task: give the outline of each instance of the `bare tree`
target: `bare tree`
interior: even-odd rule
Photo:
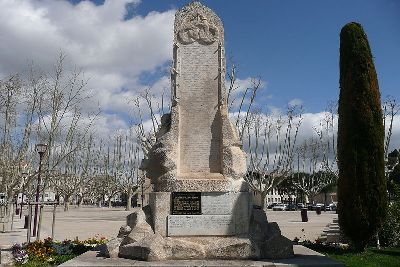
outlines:
[[[94,167],[93,167],[95,159],[95,148],[96,150],[93,134],[82,139],[80,135],[76,135],[76,137],[70,140],[69,144],[71,152],[63,158],[65,159],[49,172],[47,176],[51,186],[57,193],[64,197],[64,209],[66,212],[69,208],[69,204],[71,196],[77,196],[78,201],[82,201],[83,195],[78,195],[84,193],[88,184],[90,184],[96,173]]]
[[[245,178],[253,191],[259,193],[261,200],[261,206],[264,207],[266,196],[271,189],[288,177],[291,172],[292,162],[296,142],[298,133],[302,120],[302,114],[298,107],[289,107],[286,116],[280,115],[277,117],[260,113],[250,113],[250,122],[246,128],[248,164],[248,172]]]
[[[84,117],[82,113],[82,104],[90,98],[86,88],[87,82],[80,71],[76,69],[71,72],[65,71],[65,56],[61,53],[51,75],[45,75],[41,76],[41,87],[39,91],[39,99],[37,117],[38,121],[36,125],[37,129],[37,142],[47,143],[47,148],[44,159],[44,164],[45,174],[53,172],[60,175],[44,175],[44,184],[53,186],[59,193],[64,195],[65,210],[68,210],[68,203],[71,196],[76,193],[87,177],[89,159],[85,158],[87,150],[92,148],[85,147],[84,140],[89,142],[93,137],[87,138],[90,129],[94,120],[98,117],[99,111]]]
[[[337,181],[337,173],[331,171],[331,170],[327,165],[326,159],[322,152],[327,148],[323,148],[324,144],[322,144],[318,138],[310,138],[309,140],[305,140],[303,144],[296,149],[297,158],[296,163],[296,171],[293,175],[293,184],[308,197],[309,201],[314,201],[315,196],[319,194],[324,189]]]
[[[243,139],[245,132],[248,127],[249,121],[251,114],[252,108],[256,98],[258,92],[261,87],[261,78],[257,77],[251,78],[251,87],[241,88],[237,83],[236,66],[233,64],[228,74],[229,84],[227,96],[227,102],[228,112],[235,112],[236,116],[234,116],[235,124],[237,130],[239,135],[240,140],[243,141]],[[238,102],[238,106],[236,111],[234,111],[235,107],[235,102]],[[242,95],[240,97],[240,91],[243,91]]]
[[[29,146],[32,133],[32,128],[34,121],[34,115],[37,110],[38,98],[37,89],[39,82],[31,79],[29,84],[22,81],[19,75],[12,75],[0,81],[0,125],[1,129],[0,140],[0,191],[5,192],[9,198],[21,191],[23,184],[30,181],[35,172],[31,168],[31,163],[34,158]],[[29,173],[29,176],[24,175]]]
[[[385,161],[387,161],[388,157],[389,147],[393,130],[393,122],[395,117],[398,113],[400,110],[400,106],[397,102],[395,98],[391,96],[388,96],[384,102],[383,105],[383,122],[385,130],[385,145],[384,149],[385,157]],[[389,124],[388,128],[386,125]]]
[[[131,210],[131,200],[133,196],[137,191],[139,187],[138,183],[140,179],[141,170],[139,169],[141,162],[140,144],[136,143],[137,138],[133,129],[130,129],[129,133],[125,135],[120,135],[116,137],[116,172],[118,177],[118,181],[121,191],[127,195],[127,201],[126,210]]]
[[[323,118],[320,121],[319,125],[313,127],[315,132],[316,136],[308,139],[296,149],[296,152],[293,170],[296,172],[293,176],[293,184],[308,197],[309,201],[313,201],[317,194],[337,183],[338,175],[336,144],[336,130],[335,126],[337,110],[337,102],[330,102]]]

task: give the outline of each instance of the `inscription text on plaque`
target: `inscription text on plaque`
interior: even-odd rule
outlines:
[[[199,192],[172,192],[171,197],[172,198],[171,205],[171,214],[174,215],[200,215],[202,214],[201,209],[201,193]]]

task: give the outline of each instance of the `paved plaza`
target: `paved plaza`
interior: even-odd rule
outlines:
[[[79,208],[72,206],[69,211],[65,212],[59,207],[56,214],[55,235],[56,240],[72,239],[76,237],[80,239],[85,239],[96,235],[111,238],[116,236],[121,225],[125,224],[125,218],[130,212],[126,211],[122,208],[105,208],[83,206]],[[301,222],[300,211],[275,211],[267,210],[267,216],[269,221],[278,223],[283,235],[292,240],[296,237],[300,238],[301,240],[306,239],[315,240],[322,232],[325,226],[333,221],[333,218],[337,218],[337,214],[333,212],[323,212],[319,216],[313,211],[308,212],[309,221],[306,223]],[[5,233],[0,233],[0,248],[9,248],[12,244],[26,242],[26,231],[23,227],[23,217],[19,220],[19,216],[15,216],[14,221],[13,230]],[[51,235],[52,207],[46,207],[43,216],[43,222],[41,232],[42,239]],[[26,209],[23,214],[27,214]]]

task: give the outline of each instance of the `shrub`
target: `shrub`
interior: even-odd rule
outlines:
[[[82,241],[77,238],[74,240],[54,241],[49,237],[42,241],[40,240],[30,243],[23,247],[23,246],[16,244],[12,247],[12,254],[17,265],[28,264],[35,266],[39,266],[58,265],[62,263],[94,248],[99,245],[107,242],[107,239],[103,237],[102,238],[94,237]]]
[[[387,216],[385,221],[379,233],[380,241],[383,246],[390,247],[400,247],[400,186],[394,185],[393,189],[394,201],[393,203],[389,204]]]

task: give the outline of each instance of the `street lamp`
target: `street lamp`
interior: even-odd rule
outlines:
[[[24,201],[25,187],[29,173],[25,172],[21,172],[23,173],[21,174],[23,179],[22,190],[21,200],[20,207],[20,218],[22,217],[23,203]]]
[[[34,225],[33,232],[33,236],[36,236],[37,232],[38,212],[39,204],[38,206],[39,201],[39,197],[41,180],[41,171],[42,159],[45,152],[47,148],[47,146],[48,145],[39,143],[35,145],[35,149],[39,154],[40,159],[39,162],[38,178],[37,183],[36,192],[35,203],[36,201],[35,208]]]

